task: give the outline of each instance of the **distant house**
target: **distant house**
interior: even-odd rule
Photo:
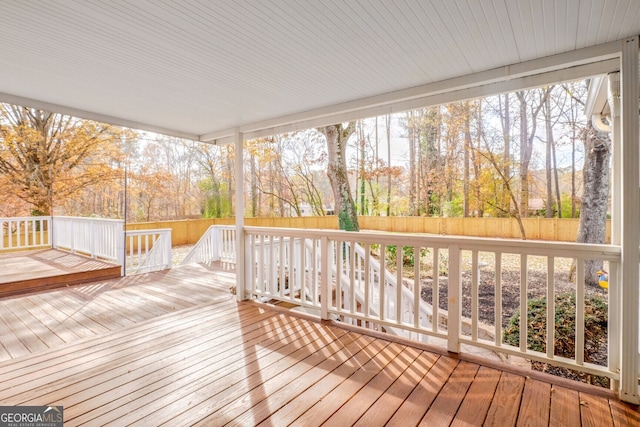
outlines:
[[[545,200],[541,198],[530,198],[528,202],[528,216],[534,216],[541,215],[545,213],[546,205]]]

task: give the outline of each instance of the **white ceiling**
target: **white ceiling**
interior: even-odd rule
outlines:
[[[640,34],[640,0],[287,0],[187,0],[39,0],[0,0],[0,101],[25,103],[91,118],[197,139],[227,130],[353,101],[609,42]]]

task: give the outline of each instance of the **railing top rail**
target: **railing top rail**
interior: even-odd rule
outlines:
[[[76,221],[96,222],[119,223],[124,223],[124,219],[95,218],[97,217],[85,217],[63,216],[54,216],[53,219],[58,220],[56,219],[61,219],[65,220],[66,219]]]
[[[616,245],[571,243],[565,242],[520,240],[493,238],[445,236],[426,234],[367,232],[349,232],[326,229],[320,230],[279,228],[245,226],[244,231],[248,234],[262,234],[283,237],[313,238],[317,239],[325,237],[335,240],[363,243],[411,246],[421,246],[445,248],[451,245],[457,245],[463,250],[477,250],[489,252],[512,253],[517,253],[566,257],[568,252],[572,258],[588,259],[619,260],[621,253],[621,247]]]
[[[0,221],[12,221],[37,220],[49,220],[53,217],[49,216],[25,216],[21,217],[0,217]]]
[[[133,230],[128,230],[126,231],[126,235],[143,235],[155,233],[171,233],[173,229],[169,228],[162,228],[160,229],[155,229]]]

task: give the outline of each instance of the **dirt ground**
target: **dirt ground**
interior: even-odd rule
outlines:
[[[520,309],[520,262],[506,258],[502,263],[501,287],[502,291],[502,327],[506,326],[510,318]],[[488,267],[480,267],[478,303],[479,320],[488,325],[494,325],[495,317],[494,303],[495,299],[495,272]],[[529,261],[527,273],[527,296],[528,300],[545,297],[547,290],[546,260],[544,265],[534,259],[533,262]],[[571,260],[558,260],[555,266],[554,279],[555,293],[570,292],[575,292],[575,283],[569,280],[569,274],[571,266]],[[471,317],[471,271],[467,269],[462,272],[462,316]],[[448,280],[447,276],[440,276],[439,281],[439,307],[447,310],[448,300]],[[433,291],[431,277],[422,277],[422,299],[431,304]],[[596,295],[606,299],[606,291],[600,288],[589,288],[585,290],[586,295]]]

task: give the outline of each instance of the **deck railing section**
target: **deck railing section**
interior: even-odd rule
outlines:
[[[157,229],[153,230],[148,230],[126,231],[126,275],[145,273],[168,269],[172,268],[172,260],[171,229]]]
[[[619,380],[621,331],[619,270],[620,248],[616,246],[474,238],[454,238],[439,236],[371,233],[352,233],[329,230],[310,230],[245,227],[247,297],[284,301],[317,312],[323,319],[335,318],[362,326],[401,334],[416,339],[434,337],[441,340],[451,352],[459,352],[461,344],[466,344],[605,377],[615,381]],[[585,262],[602,261],[609,270],[609,288],[605,296],[609,315],[607,326],[608,354],[605,361],[589,362],[585,360]],[[557,276],[570,277],[569,268],[575,268],[574,280],[563,284],[575,297],[575,347],[572,357],[559,357],[555,332]],[[555,304],[547,304],[546,317],[548,327],[521,322],[517,326],[519,339],[516,345],[508,345],[503,335],[507,315],[518,313],[523,320],[528,317],[528,304],[534,281],[545,289],[541,296]],[[507,288],[503,284],[507,276],[512,283],[515,279],[517,307],[512,314],[505,304]],[[532,346],[526,339],[535,327],[544,336],[545,350]]]
[[[74,217],[56,217],[52,219],[53,235],[52,247],[65,249],[75,253],[80,253],[124,265],[124,220]]]
[[[211,225],[202,236],[193,248],[180,264],[183,265],[194,263],[210,263],[216,261],[221,261],[227,263],[235,263],[236,257],[236,230],[235,226],[231,226]]]
[[[32,249],[51,246],[49,230],[50,228],[51,217],[22,217],[0,218],[0,252],[3,251],[28,249]]]

